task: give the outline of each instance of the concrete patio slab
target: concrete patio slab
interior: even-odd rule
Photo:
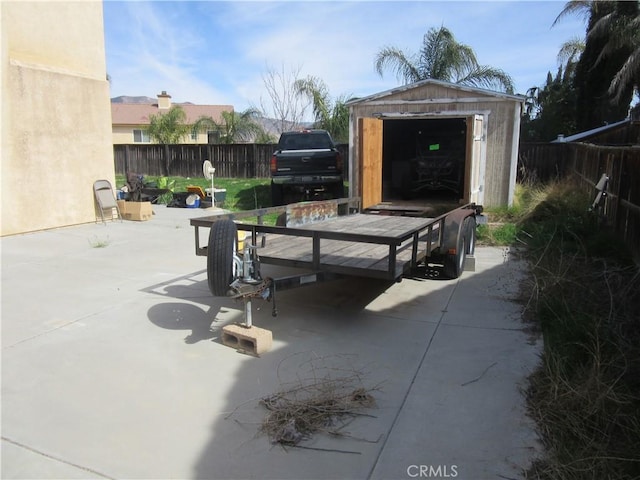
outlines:
[[[246,355],[221,344],[222,327],[242,320],[242,303],[209,294],[204,258],[195,256],[189,218],[208,212],[154,206],[155,216],[148,222],[120,222],[86,225],[2,238],[2,478],[180,478],[233,479],[256,478],[418,478],[414,474],[431,467],[462,479],[517,478],[535,455],[537,441],[519,390],[537,363],[540,346],[527,332],[519,317],[521,306],[514,302],[524,265],[502,248],[478,248],[476,272],[466,272],[456,281],[415,278],[393,283],[353,278],[277,293],[278,317],[271,317],[271,303],[255,302],[253,324],[273,332],[273,348],[260,356]],[[267,412],[258,400],[309,379],[346,378],[371,390],[377,404],[344,428],[345,436],[317,435],[302,444],[305,448],[281,448],[259,431]],[[282,275],[285,270],[264,266],[263,275]]]

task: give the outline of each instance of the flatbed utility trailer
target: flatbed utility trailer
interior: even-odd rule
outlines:
[[[274,292],[346,276],[367,277],[399,282],[403,276],[411,275],[420,264],[441,264],[444,278],[457,278],[463,271],[468,258],[472,258],[475,248],[477,218],[482,212],[482,207],[472,204],[461,206],[435,218],[420,216],[417,208],[397,208],[382,206],[360,212],[359,198],[302,203],[235,213],[225,213],[191,219],[191,224],[195,229],[196,255],[206,256],[209,287],[214,296],[227,296],[245,299],[245,326],[251,326],[251,298],[273,299],[273,316],[277,314]],[[305,273],[281,278],[261,278],[260,264],[270,264],[305,269]],[[262,223],[263,215],[277,213],[286,218],[286,225],[269,226]],[[206,246],[201,244],[201,227],[210,229]],[[249,234],[242,243],[238,239],[238,230]],[[253,217],[258,219],[256,223],[246,223],[239,220]]]

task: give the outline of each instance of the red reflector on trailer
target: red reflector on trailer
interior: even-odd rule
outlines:
[[[452,255],[456,255],[457,251],[457,249],[453,248],[448,250],[448,254]]]

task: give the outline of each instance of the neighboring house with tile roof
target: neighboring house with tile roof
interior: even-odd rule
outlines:
[[[170,95],[164,91],[157,96],[157,103],[111,103],[113,144],[152,143],[146,131],[150,123],[150,116],[169,111],[172,106]],[[205,116],[213,118],[216,122],[220,122],[224,111],[233,112],[233,105],[197,105],[189,103],[177,104],[185,111],[188,124],[194,124],[200,117]],[[205,144],[216,140],[217,132],[211,131],[194,132],[184,137],[183,144]]]

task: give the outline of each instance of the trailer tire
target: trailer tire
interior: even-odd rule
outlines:
[[[210,229],[209,239],[207,253],[207,272],[209,289],[214,296],[226,296],[229,290],[229,286],[233,281],[233,258],[237,233],[237,229],[235,223],[230,220],[220,220],[213,223]]]
[[[455,279],[459,277],[464,269],[467,252],[466,238],[464,225],[458,235],[456,253],[454,254],[446,254],[443,263],[443,272],[445,277],[449,279]]]
[[[465,230],[466,242],[465,240],[466,248],[466,255],[474,255],[475,251],[476,243],[476,219],[472,216],[470,216],[465,219]]]

